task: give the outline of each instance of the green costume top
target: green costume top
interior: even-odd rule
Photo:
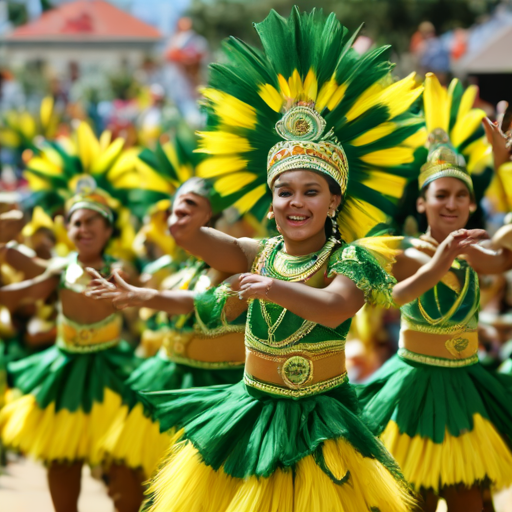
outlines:
[[[302,318],[276,304],[258,299],[249,302],[248,319],[245,341],[247,349],[246,371],[244,379],[247,385],[267,393],[294,398],[298,398],[324,392],[338,386],[347,380],[344,364],[344,348],[351,321],[347,320],[335,328],[330,328]],[[303,256],[290,256],[283,251],[283,238],[279,236],[262,242],[262,248],[253,265],[252,272],[286,281],[301,282],[313,287],[324,288],[336,274],[343,275],[350,279],[364,292],[366,301],[386,305],[392,304],[391,291],[395,281],[381,266],[373,254],[359,242],[339,245],[334,238],[329,239],[319,252]]]
[[[413,301],[401,307],[401,347],[398,354],[407,359],[437,366],[458,367],[476,363],[478,359],[476,354],[478,347],[477,331],[480,300],[478,275],[465,260],[456,259],[448,273],[432,288]],[[437,248],[438,243],[426,234],[418,239],[409,239],[409,246],[406,250],[407,256],[433,257]]]
[[[231,321],[227,321],[227,313],[233,303],[233,299],[230,295],[227,285],[212,287],[212,283],[208,273],[209,268],[204,262],[197,260],[189,260],[183,269],[179,272],[181,285],[177,288],[191,290],[197,292],[194,302],[194,312],[188,314],[171,317],[169,321],[169,328],[159,355],[174,362],[197,368],[208,369],[226,369],[243,366],[243,335],[246,317],[245,305],[232,317]],[[239,350],[233,350],[232,344],[240,344]],[[234,354],[238,357],[233,360]]]

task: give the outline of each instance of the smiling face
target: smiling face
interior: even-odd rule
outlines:
[[[102,215],[95,211],[87,209],[77,209],[70,217],[67,225],[68,235],[70,239],[76,247],[80,256],[90,259],[91,258],[99,257],[111,236],[113,231],[106,220]]]
[[[312,250],[308,246],[308,252],[312,252],[321,248],[325,242],[325,235],[324,226],[329,213],[337,210],[341,200],[341,196],[331,192],[327,180],[319,174],[308,170],[295,170],[286,172],[278,176],[273,185],[273,201],[272,208],[278,228],[284,238],[285,242],[295,243],[300,242],[305,247],[311,244]],[[319,243],[320,247],[314,248]]]
[[[440,242],[452,232],[465,227],[468,221],[470,213],[470,208],[476,206],[467,187],[461,180],[450,177],[444,177],[431,182],[424,195],[426,197],[420,197],[417,202],[417,208],[420,213],[425,213],[433,236]]]

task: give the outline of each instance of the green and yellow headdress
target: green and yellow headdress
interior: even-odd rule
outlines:
[[[481,173],[491,162],[491,148],[486,139],[482,124],[485,114],[483,110],[472,108],[478,91],[477,86],[470,86],[465,91],[457,79],[452,80],[447,90],[443,88],[434,74],[428,73],[425,80],[424,103],[424,113],[428,134],[428,147],[429,151],[426,163],[422,166],[419,178],[419,188],[422,189],[435,180],[444,177],[451,177],[456,178],[464,182],[472,194],[473,188],[472,173]]]
[[[410,107],[423,92],[412,75],[395,83],[391,75],[390,48],[386,46],[372,50],[361,56],[351,47],[359,32],[352,34],[332,14],[327,17],[320,10],[302,14],[296,6],[287,20],[273,10],[264,21],[254,25],[264,48],[260,51],[233,37],[225,42],[226,64],[212,64],[209,87],[204,90],[204,102],[208,117],[207,131],[200,133],[199,151],[208,156],[198,167],[198,175],[212,180],[225,207],[233,205],[242,213],[250,211],[261,219],[267,213],[271,198],[270,186],[277,175],[290,169],[305,168],[330,175],[339,183],[344,195],[339,221],[341,234],[347,242],[361,237],[392,214],[408,179],[417,175],[416,149],[424,144],[426,136],[421,119],[411,115]]]
[[[81,177],[77,182],[76,195],[69,199],[66,203],[66,217],[69,219],[74,212],[81,209],[85,209],[94,211],[98,213],[107,220],[110,225],[113,225],[114,219],[112,208],[113,204],[113,200],[100,190],[97,187],[93,178],[89,176]]]

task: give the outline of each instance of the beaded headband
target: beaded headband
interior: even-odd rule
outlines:
[[[108,198],[99,192],[99,191],[96,187],[96,183],[91,176],[85,176],[78,180],[76,188],[76,195],[70,199],[67,205],[66,216],[68,220],[74,212],[80,209],[86,209],[94,211],[103,216],[112,225],[114,221],[113,213],[108,204]]]
[[[287,111],[275,127],[277,132],[284,140],[273,146],[269,152],[267,162],[267,183],[270,188],[279,175],[287,171],[301,169],[312,170],[328,175],[340,185],[342,196],[346,191],[348,179],[348,162],[344,150],[331,131],[322,137],[327,123],[320,114],[309,104],[300,102]]]
[[[473,183],[470,175],[466,168],[466,163],[464,157],[455,150],[451,144],[448,136],[444,130],[437,128],[429,135],[428,143],[430,147],[427,161],[421,168],[419,179],[419,188],[422,189],[437,179],[447,177],[452,177],[461,180],[468,188],[473,195]]]

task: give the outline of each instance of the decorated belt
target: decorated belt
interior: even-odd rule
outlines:
[[[244,339],[244,326],[233,326],[231,332],[224,330],[213,335],[206,335],[193,331],[188,332],[172,330],[165,334],[161,354],[171,361],[193,367],[207,369],[218,369],[240,367],[244,365],[245,354]]]
[[[271,356],[247,348],[244,380],[246,384],[265,392],[287,397],[298,398],[325,392],[338,386],[347,381],[344,351],[331,352],[326,354],[305,355],[304,353],[288,354],[284,356]]]
[[[99,322],[88,324],[81,324],[73,321],[61,314],[58,320],[58,329],[57,346],[60,348],[69,352],[82,353],[96,352],[110,348],[118,344],[120,339],[122,324],[122,319],[119,314],[115,313]]]
[[[477,331],[468,331],[455,334],[451,333],[447,334],[438,334],[414,331],[403,327],[400,334],[400,347],[405,349],[410,352],[430,357],[456,361],[469,359],[477,355],[478,349],[478,335]]]

